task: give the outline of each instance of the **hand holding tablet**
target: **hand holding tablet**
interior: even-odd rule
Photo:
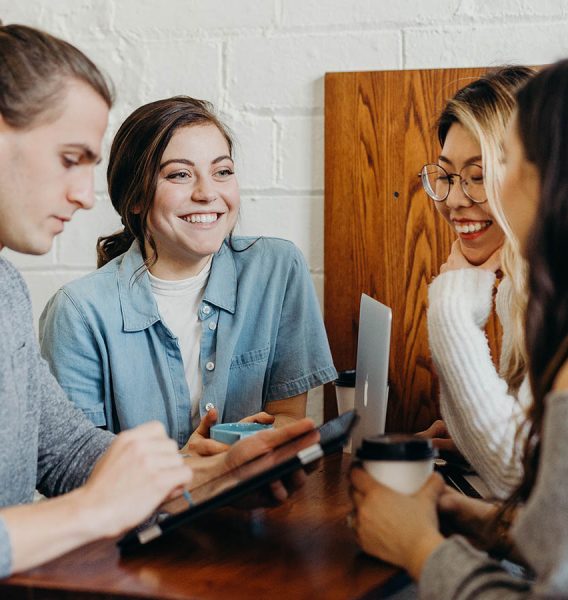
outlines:
[[[352,410],[314,430],[312,420],[303,419],[286,427],[261,432],[234,444],[226,454],[200,459],[204,462],[220,461],[217,473],[207,480],[205,476],[211,469],[194,469],[196,477],[189,490],[189,497],[180,498],[163,506],[161,512],[156,513],[147,521],[127,534],[118,542],[121,552],[127,552],[147,543],[212,510],[232,503],[246,495],[284,478],[324,456],[340,449],[347,440],[357,417]]]

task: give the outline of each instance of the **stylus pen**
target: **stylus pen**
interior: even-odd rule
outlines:
[[[192,497],[189,491],[184,489],[183,494],[183,496],[188,503],[191,508],[194,504]]]

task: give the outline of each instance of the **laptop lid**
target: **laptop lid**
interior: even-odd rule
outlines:
[[[361,295],[356,374],[355,409],[360,418],[353,434],[353,454],[359,446],[363,437],[384,433],[388,398],[388,370],[389,364],[392,312],[390,308],[367,295]]]

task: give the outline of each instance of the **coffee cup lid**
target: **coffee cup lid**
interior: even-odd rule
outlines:
[[[359,459],[366,460],[409,461],[425,460],[437,456],[437,450],[433,447],[431,439],[423,439],[415,436],[402,434],[393,434],[368,437],[363,439],[361,447],[357,449],[356,455]]]
[[[338,372],[338,378],[334,382],[335,386],[346,387],[355,387],[356,383],[356,370],[346,370]]]

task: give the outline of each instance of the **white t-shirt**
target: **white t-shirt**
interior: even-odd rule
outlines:
[[[192,423],[194,427],[200,422],[199,404],[202,394],[202,378],[199,365],[201,334],[201,323],[198,317],[198,313],[210,272],[211,264],[211,259],[198,275],[182,280],[166,280],[160,279],[148,272],[151,288],[157,303],[159,312],[162,320],[172,333],[177,337],[183,361],[185,376],[190,393]]]

